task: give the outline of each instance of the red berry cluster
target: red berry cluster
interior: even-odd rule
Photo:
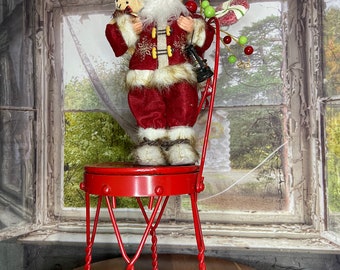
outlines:
[[[238,44],[244,48],[243,52],[244,50],[245,55],[249,56],[249,55],[253,54],[254,50],[254,48],[250,45],[246,45],[248,41],[248,38],[245,36],[241,36],[238,38],[235,37],[229,34],[228,34],[223,38],[223,42],[230,52],[231,50],[227,45],[231,43],[233,40]],[[231,54],[228,58],[229,63],[234,63],[237,61],[237,57],[233,54]]]
[[[241,36],[238,38],[235,37],[226,32],[221,30],[222,33],[223,31],[226,35],[222,40],[224,44],[231,53],[232,53],[228,58],[229,63],[233,64],[233,63],[237,62],[237,58],[232,52],[228,45],[229,44],[234,40],[237,44],[243,47],[244,47],[243,51],[245,55],[249,56],[254,53],[254,48],[250,45],[246,45],[248,42],[248,38],[245,36]],[[214,16],[215,14],[215,9],[211,6],[209,1],[208,0],[204,0],[202,1],[201,2],[201,10],[203,10],[203,12],[206,18],[210,18]],[[188,10],[192,13],[196,13],[198,6],[195,0],[188,0],[185,4]],[[238,65],[241,67],[245,66],[249,66],[249,64],[244,64],[241,60]]]

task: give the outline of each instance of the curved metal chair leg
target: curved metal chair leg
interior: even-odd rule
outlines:
[[[90,211],[90,195],[87,191],[85,195],[86,199],[86,244],[87,242],[86,251],[85,264],[84,269],[86,270],[90,270],[91,268],[92,254],[92,250],[94,242],[98,224],[99,217],[101,206],[102,200],[102,196],[99,196],[98,199],[97,205],[96,212],[93,224],[92,232],[91,234]]]
[[[190,193],[192,211],[194,224],[195,233],[198,251],[198,255],[199,269],[202,270],[206,270],[205,257],[205,247],[202,230],[201,225],[198,208],[197,203],[197,193],[192,193],[191,195]]]
[[[147,225],[145,229],[140,242],[134,256],[131,259],[127,254],[117,222],[113,211],[111,207],[108,207],[109,214],[114,230],[121,253],[123,257],[127,264],[127,270],[134,270],[135,263],[141,254],[143,248],[146,242],[149,233],[152,237],[153,248],[152,256],[153,254],[153,270],[158,270],[158,266],[157,260],[157,249],[153,246],[157,244],[156,229],[159,224],[169,198],[168,196],[164,197],[160,196],[157,201],[154,207],[150,216],[148,216],[139,198],[137,198],[137,201],[140,206],[142,212]],[[106,200],[108,206],[110,205],[109,196],[105,196]]]

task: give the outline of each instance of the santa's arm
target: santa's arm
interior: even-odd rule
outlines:
[[[107,24],[105,32],[106,37],[114,52],[116,57],[120,56],[127,52],[128,48],[134,46],[138,38],[138,34],[136,33],[136,29],[135,24],[137,23],[133,21],[130,15],[124,14],[125,15],[118,16],[115,21],[112,21],[112,23]]]
[[[199,50],[203,52],[209,48],[212,42],[214,37],[215,29],[211,25],[207,24],[205,20],[201,18],[194,18],[194,29],[192,35],[189,36],[190,40],[190,44],[191,43],[195,45],[201,49]]]

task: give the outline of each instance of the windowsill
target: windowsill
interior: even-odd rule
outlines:
[[[299,225],[244,226],[202,224],[203,231],[206,250],[216,252],[225,250],[269,251],[329,254],[339,254],[340,247],[321,237],[319,233],[315,231],[309,226]],[[56,244],[85,246],[85,224],[80,222],[78,223],[60,223],[56,225],[45,226],[20,238],[19,241],[24,244],[37,245],[52,245]],[[196,241],[194,235],[194,231],[191,224],[164,223],[159,225],[157,230],[158,234],[158,248],[160,252],[172,252],[177,253],[187,249],[196,249]],[[124,243],[129,243],[128,247],[133,250],[138,245],[144,229],[142,225],[130,223],[124,223],[119,226]],[[113,229],[109,223],[99,225],[94,245],[103,247],[117,245],[116,239],[113,235]],[[149,245],[149,238],[146,245]]]

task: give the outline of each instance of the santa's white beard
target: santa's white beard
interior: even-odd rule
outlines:
[[[188,15],[189,13],[186,7],[181,0],[144,0],[143,8],[140,12],[140,16],[145,24],[149,24],[153,22],[157,22],[159,24],[164,24],[170,20],[174,20],[178,19],[181,14]]]

